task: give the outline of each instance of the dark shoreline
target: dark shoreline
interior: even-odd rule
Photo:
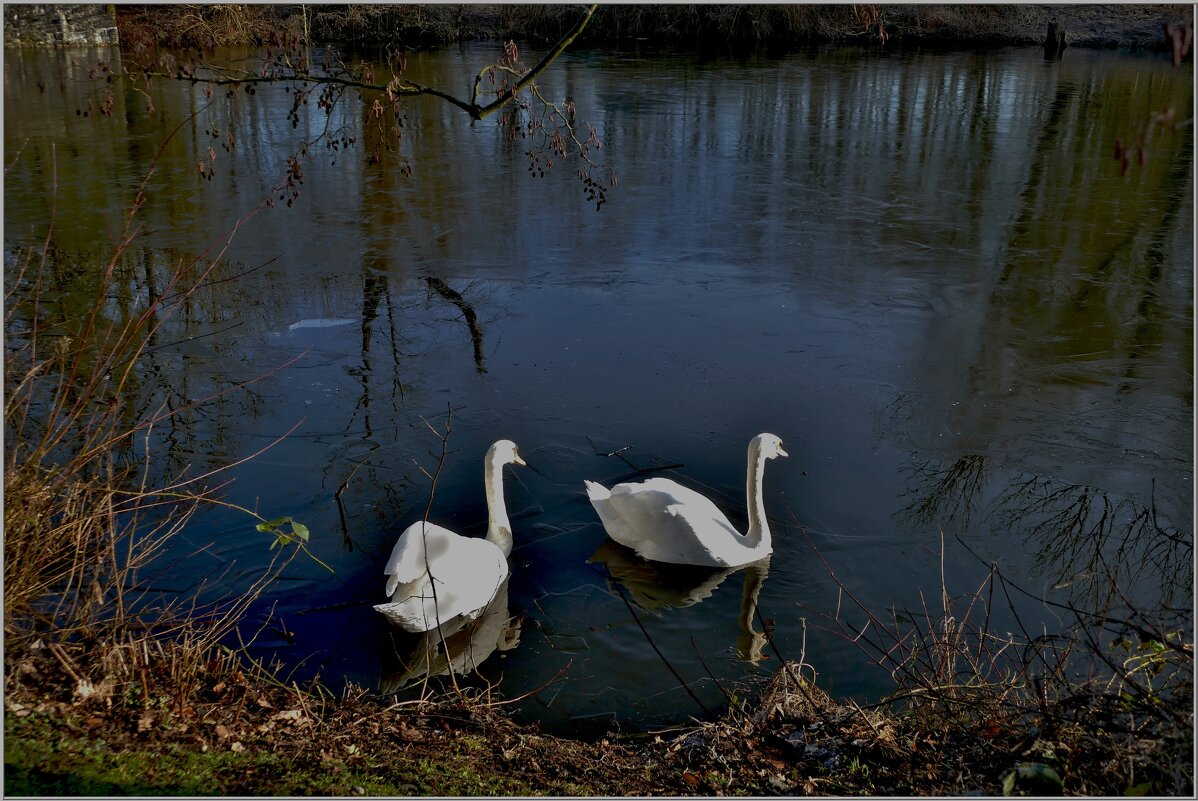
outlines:
[[[639,42],[735,49],[766,47],[772,50],[807,47],[814,44],[919,45],[946,47],[985,47],[1042,44],[1051,22],[1064,26],[1068,47],[1169,50],[1164,25],[1180,21],[1184,7],[1169,5],[1015,5],[658,5],[601,5],[575,46],[592,47]],[[435,47],[476,40],[512,40],[533,45],[554,42],[577,20],[578,6],[553,5],[333,5],[193,6],[205,24],[183,23],[175,5],[117,5],[116,14],[122,47],[208,48],[225,45],[266,44],[304,35],[310,42],[387,46],[403,49]]]

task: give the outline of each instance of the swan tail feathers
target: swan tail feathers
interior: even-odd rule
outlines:
[[[390,624],[412,632],[421,632],[431,629],[428,616],[424,614],[421,608],[421,614],[414,615],[411,604],[397,603],[376,604],[373,608],[384,616]]]
[[[584,480],[584,484],[586,489],[589,500],[593,503],[597,501],[602,501],[610,499],[611,493],[609,489],[595,482]]]

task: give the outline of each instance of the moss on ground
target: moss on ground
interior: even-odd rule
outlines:
[[[78,727],[79,722],[46,711],[21,718],[9,714],[5,721],[5,796],[210,795],[217,794],[406,796],[411,795],[464,796],[589,795],[596,790],[578,782],[550,780],[533,784],[479,758],[479,754],[491,755],[484,739],[470,735],[436,754],[409,757],[381,742],[382,748],[369,754],[354,746],[315,760],[286,750],[276,754],[267,743],[241,744],[242,751],[166,742],[151,738],[140,744],[128,742],[122,734]]]

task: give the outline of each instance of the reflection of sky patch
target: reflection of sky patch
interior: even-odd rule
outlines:
[[[333,318],[317,318],[301,320],[288,326],[288,330],[292,331],[302,329],[316,329],[336,327],[353,324],[358,321],[353,319]]]

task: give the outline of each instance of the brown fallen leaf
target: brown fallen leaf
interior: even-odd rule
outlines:
[[[772,757],[764,757],[762,760],[777,770],[785,772],[789,769],[790,765],[779,759]]]
[[[698,775],[689,771],[687,771],[682,774],[683,781],[692,789],[697,788],[701,781]]]
[[[222,724],[217,724],[215,728],[215,732],[218,737],[222,739],[226,739],[231,736],[231,732],[227,727]]]
[[[152,727],[154,719],[152,713],[146,711],[138,718],[137,727],[139,732],[146,731]]]
[[[282,720],[296,722],[306,721],[303,711],[299,709],[281,711],[272,716],[270,720]]]
[[[240,742],[234,741],[230,747],[233,752],[240,753],[245,751],[246,747]]]

